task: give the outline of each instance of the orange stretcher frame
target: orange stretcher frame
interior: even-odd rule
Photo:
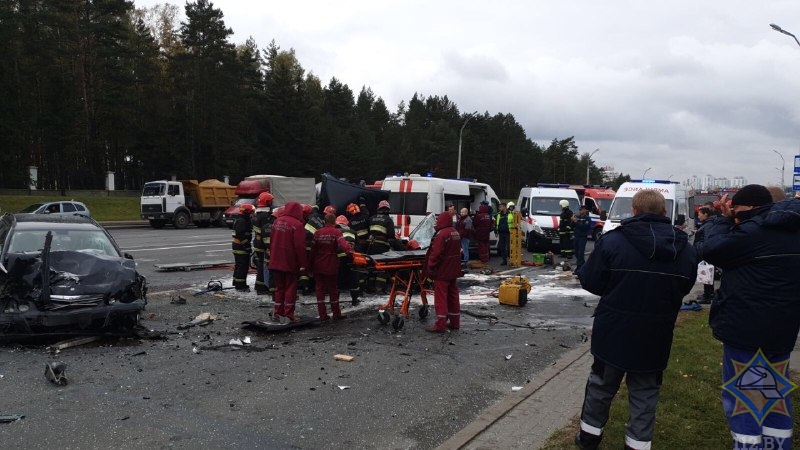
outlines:
[[[369,255],[354,252],[353,265],[362,266],[370,270],[390,273],[392,277],[392,286],[388,301],[386,304],[380,306],[378,313],[378,319],[383,325],[392,320],[392,326],[397,330],[402,328],[405,320],[410,318],[409,310],[412,294],[412,289],[415,285],[420,289],[421,305],[419,312],[420,318],[424,320],[428,314],[428,307],[427,294],[434,291],[425,287],[425,279],[422,274],[425,258],[417,259],[390,261],[377,261]],[[398,296],[403,296],[399,312],[395,311],[396,300]]]

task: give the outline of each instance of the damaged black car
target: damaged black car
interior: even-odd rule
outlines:
[[[137,327],[141,312],[145,309],[147,286],[145,278],[138,273],[133,258],[128,254],[123,254],[109,233],[93,219],[77,216],[57,216],[6,213],[0,219],[0,330],[0,343],[39,336],[128,335]]]

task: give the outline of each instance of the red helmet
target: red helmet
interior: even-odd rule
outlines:
[[[359,206],[354,203],[350,203],[347,207],[347,213],[351,215],[354,215],[360,212]]]
[[[386,200],[381,200],[378,205],[378,209],[384,209],[382,208],[389,209],[390,209],[390,205],[388,201]]]
[[[255,206],[249,203],[245,203],[241,205],[240,205],[239,209],[241,214],[252,214],[255,210]]]
[[[274,199],[273,195],[267,192],[263,192],[258,196],[257,201],[257,206],[260,207],[264,207],[271,206],[272,203]]]
[[[331,214],[336,215],[336,211],[337,212],[335,207],[331,205],[329,205],[325,207],[323,211],[325,215]]]
[[[410,239],[412,240],[409,240],[406,246],[408,250],[416,250],[420,249],[420,247],[419,242],[414,239]]]
[[[349,225],[349,222],[347,218],[343,215],[340,215],[336,218],[335,223],[337,225]]]
[[[302,207],[302,212],[304,217],[308,217],[310,214],[312,210],[312,206],[307,204],[303,204]]]

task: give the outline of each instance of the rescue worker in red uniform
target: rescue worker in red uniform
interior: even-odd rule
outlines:
[[[339,259],[339,286],[350,291],[352,305],[355,306],[359,304],[359,298],[361,294],[362,282],[358,272],[351,269],[350,262],[352,258],[344,251],[340,251],[338,255]],[[355,250],[357,241],[356,233],[349,227],[348,219],[344,215],[340,215],[335,219],[336,226],[342,233],[345,240],[350,246],[351,249]]]
[[[434,281],[434,305],[436,313],[436,321],[432,326],[424,328],[427,331],[441,333],[446,332],[447,328],[460,329],[460,303],[457,279],[462,276],[461,261],[461,236],[453,226],[452,221],[453,215],[449,212],[444,212],[437,217],[434,236],[426,258],[426,276]]]
[[[494,222],[489,213],[489,206],[486,204],[481,204],[473,221],[474,223],[474,232],[475,238],[478,244],[478,252],[480,261],[485,264],[489,262],[490,254],[489,244],[490,234],[493,228]]]
[[[269,192],[262,192],[257,199],[255,213],[252,223],[253,232],[254,236],[253,241],[253,251],[255,256],[256,268],[256,273],[255,290],[257,295],[265,295],[269,293],[269,278],[265,264],[265,260],[268,264],[268,259],[266,255],[268,248],[268,237],[266,240],[263,233],[267,221],[269,221],[269,227],[271,227],[272,216],[271,207],[274,198]]]
[[[315,279],[315,290],[317,301],[317,305],[320,321],[329,320],[325,303],[325,295],[329,295],[333,319],[343,319],[339,302],[338,278],[339,270],[339,253],[343,252],[352,259],[353,250],[343,236],[342,232],[335,227],[336,216],[328,213],[325,217],[325,225],[314,233],[310,254],[310,267]]]
[[[274,279],[276,288],[274,298],[275,305],[273,315],[273,319],[287,318],[291,321],[297,321],[295,314],[295,304],[297,296],[297,289],[298,275],[306,273],[308,265],[305,247],[305,235],[304,224],[302,220],[302,206],[296,202],[290,202],[285,205],[283,214],[273,222],[271,235],[269,268]]]
[[[369,219],[369,245],[367,253],[371,255],[384,253],[392,249],[392,245],[396,238],[394,222],[389,215],[390,205],[388,201],[382,200],[378,205],[378,210],[377,214]],[[375,276],[375,280],[374,287],[376,291],[385,293],[387,285],[387,274],[384,272],[378,272]]]
[[[237,291],[244,292],[249,292],[250,290],[247,284],[247,274],[249,269],[252,244],[252,235],[253,229],[251,217],[256,208],[251,204],[247,203],[240,206],[240,214],[235,221],[231,232],[232,236],[232,250],[235,263],[233,277],[233,286]]]

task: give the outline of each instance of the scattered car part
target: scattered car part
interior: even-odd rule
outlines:
[[[67,379],[65,373],[66,368],[66,364],[62,362],[51,362],[46,364],[45,371],[45,377],[52,383],[59,386],[65,386],[67,383]]]

